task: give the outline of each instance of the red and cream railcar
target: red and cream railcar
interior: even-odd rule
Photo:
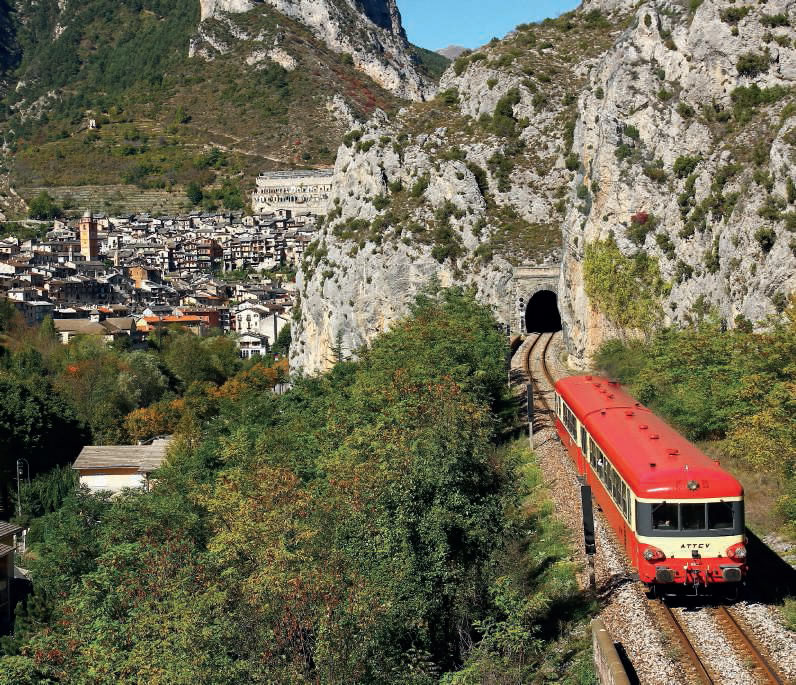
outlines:
[[[592,488],[595,497],[642,581],[651,586],[686,585],[696,588],[740,583],[746,575],[746,559],[743,490],[739,482],[675,430],[621,389],[617,383],[600,377],[580,376],[561,379],[556,384],[555,408],[557,430],[581,474]]]

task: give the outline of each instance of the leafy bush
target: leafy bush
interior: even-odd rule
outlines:
[[[373,198],[372,203],[377,212],[387,208],[390,204],[390,198],[385,195],[379,195]]]
[[[689,104],[685,102],[680,102],[677,107],[677,111],[680,116],[685,119],[690,119],[695,115],[695,111],[693,107]]]
[[[749,52],[741,55],[736,64],[737,71],[740,76],[745,76],[754,77],[762,73],[767,73],[769,69],[770,59],[768,52],[762,54]]]
[[[675,255],[675,247],[668,234],[664,232],[655,234],[656,243],[668,259],[674,259]]]
[[[788,89],[781,86],[775,86],[768,88],[762,89],[756,84],[752,84],[747,87],[742,86],[732,91],[731,96],[734,108],[734,115],[737,121],[742,124],[749,121],[758,107],[768,104],[772,104],[783,98],[789,92]]]
[[[457,88],[453,87],[439,93],[438,92],[438,97],[445,105],[450,106],[455,106],[459,101],[459,93]]]
[[[796,315],[792,307],[785,323],[776,324],[770,333],[756,334],[739,330],[724,331],[718,322],[709,320],[694,328],[671,329],[660,332],[648,343],[612,341],[600,349],[596,360],[600,368],[627,384],[641,401],[662,413],[692,440],[730,437],[730,450],[748,463],[784,471],[791,468],[794,452],[794,434],[786,429],[790,421],[783,415],[778,425],[762,421],[767,412],[793,411],[782,402],[788,397],[787,384],[792,382],[793,369],[786,369],[789,360],[794,358]],[[764,440],[779,442],[779,449],[773,452],[765,449],[765,457],[759,448]],[[748,439],[744,439],[743,432],[748,430]],[[792,455],[783,461],[782,455]]]
[[[650,165],[645,165],[643,170],[645,175],[652,180],[658,183],[661,183],[665,181],[667,177],[666,173],[662,165],[662,160],[658,160]]]
[[[772,221],[779,221],[782,217],[782,211],[786,206],[785,202],[782,198],[775,195],[767,195],[763,204],[758,210],[758,215],[763,218]]]
[[[424,194],[428,187],[430,183],[430,177],[427,173],[420,176],[414,184],[410,190],[410,195],[414,198],[420,198]]]
[[[783,27],[791,26],[788,17],[784,13],[780,13],[773,15],[763,14],[760,20],[763,25],[770,28]]]
[[[354,129],[346,134],[343,138],[343,143],[346,147],[350,147],[356,142],[360,141],[364,134],[362,130],[358,129]]]
[[[706,270],[710,273],[717,273],[720,269],[719,240],[719,236],[716,236],[711,248],[705,253],[705,264]]]
[[[565,161],[566,167],[570,171],[577,171],[580,167],[580,159],[578,155],[574,153],[572,153],[567,156]]]
[[[499,192],[507,192],[511,190],[511,177],[514,167],[514,162],[510,157],[498,151],[493,154],[488,161],[488,166],[489,170],[497,182]]]
[[[631,225],[627,233],[629,239],[638,246],[642,246],[646,240],[646,236],[656,228],[659,222],[657,218],[652,214],[643,211],[635,213],[631,218]]]
[[[639,140],[640,136],[639,130],[634,126],[630,124],[625,124],[623,130],[623,134],[629,138],[635,140]]]
[[[197,182],[191,182],[188,186],[186,190],[186,195],[193,205],[197,205],[200,204],[203,198],[203,193],[201,187]]]
[[[512,138],[517,135],[517,122],[514,116],[513,109],[521,100],[519,89],[513,88],[499,99],[492,117],[490,129],[494,133],[499,136]]]
[[[764,254],[768,254],[773,248],[776,241],[776,233],[772,228],[762,227],[755,232],[755,238],[760,246]]]
[[[745,17],[746,17],[752,8],[749,6],[735,6],[733,7],[729,7],[721,10],[720,15],[721,20],[730,24],[736,24]]]
[[[54,199],[45,191],[41,191],[30,203],[28,213],[30,218],[41,220],[51,220],[62,216],[62,209],[56,204]]]
[[[697,166],[701,162],[701,157],[697,156],[680,156],[674,161],[673,170],[674,174],[679,178],[685,178],[693,174]]]
[[[657,260],[640,251],[635,257],[624,257],[612,236],[606,240],[586,244],[584,260],[584,271],[585,291],[594,306],[601,310],[607,318],[620,327],[649,331],[662,319],[661,297],[668,291],[668,287],[661,277]]]

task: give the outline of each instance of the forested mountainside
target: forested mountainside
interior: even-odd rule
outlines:
[[[301,3],[200,2],[196,0],[90,0],[86,1],[22,0],[0,6],[3,81],[2,120],[5,211],[20,213],[24,209],[10,187],[29,199],[35,188],[52,187],[51,193],[62,200],[74,186],[123,184],[173,190],[183,198],[186,184],[219,185],[224,180],[248,189],[256,173],[264,169],[332,164],[343,132],[378,108],[393,112],[402,97],[423,98],[434,91],[433,74],[440,75],[442,57],[408,44],[394,3],[305,2]],[[208,165],[201,155],[214,147],[224,154],[224,163]],[[90,117],[98,122],[99,130],[87,130]]]
[[[630,2],[586,2],[576,11],[536,25],[522,25],[506,37],[458,58],[443,76],[435,101],[413,104],[388,117],[380,113],[349,132],[337,156],[334,200],[323,237],[310,252],[302,273],[302,306],[292,364],[310,371],[325,367],[330,345],[341,336],[347,349],[356,350],[403,313],[419,287],[433,277],[444,283],[472,283],[501,319],[507,317],[505,295],[515,264],[563,263],[560,288],[565,337],[573,363],[586,365],[601,342],[621,332],[645,332],[670,324],[687,324],[714,314],[727,327],[759,323],[782,312],[796,284],[795,189],[792,173],[794,102],[796,7],[788,0],[743,4],[719,0]]]

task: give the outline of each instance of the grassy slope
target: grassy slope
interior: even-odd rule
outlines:
[[[18,40],[25,53],[17,73],[31,84],[6,96],[6,105],[26,108],[44,93],[55,90],[61,95],[59,103],[47,103],[46,113],[38,118],[11,116],[1,126],[16,139],[16,154],[10,163],[12,185],[21,187],[58,186],[124,183],[132,178],[141,185],[179,191],[190,181],[212,182],[227,177],[238,178],[245,189],[258,171],[275,167],[330,165],[345,128],[326,110],[328,97],[339,91],[357,116],[367,116],[375,107],[392,110],[398,101],[319,42],[304,27],[263,6],[248,13],[230,17],[233,26],[249,34],[265,36],[265,45],[279,33],[281,45],[298,61],[297,69],[289,72],[267,60],[252,67],[245,60],[259,44],[231,38],[229,25],[212,21],[206,29],[230,46],[230,51],[209,61],[187,57],[187,46],[198,21],[192,0],[162,9],[158,0],[144,0],[140,11],[104,0],[83,3],[66,21],[70,27],[55,41],[49,41],[55,19],[48,1],[37,10],[29,7],[30,25],[18,29]],[[194,162],[209,145],[226,151],[226,165],[210,178]],[[98,136],[85,130],[89,111],[103,124]]]

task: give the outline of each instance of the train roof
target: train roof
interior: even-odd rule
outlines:
[[[738,497],[744,494],[740,483],[691,442],[629,394],[617,382],[596,376],[575,376],[561,379],[556,384],[556,389],[611,461],[639,498],[672,499]]]

